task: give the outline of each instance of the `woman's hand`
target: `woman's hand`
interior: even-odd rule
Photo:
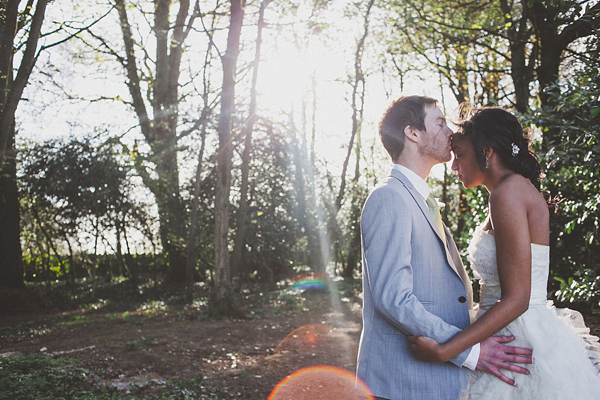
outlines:
[[[416,358],[421,361],[428,362],[443,362],[448,361],[443,354],[443,347],[434,340],[430,338],[423,336],[408,336],[407,338],[410,343],[410,347],[411,351]]]

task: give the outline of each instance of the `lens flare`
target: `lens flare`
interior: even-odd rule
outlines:
[[[334,328],[332,326],[324,324],[308,324],[300,327],[289,333],[278,345],[274,351],[277,352],[287,350],[306,350],[313,349],[318,345],[322,343]]]
[[[325,277],[325,274],[321,273],[309,272],[297,275],[290,279],[293,281],[292,290],[327,290],[327,285]]]
[[[305,368],[295,372],[282,380],[273,390],[267,400],[291,400],[336,399],[358,400],[361,399],[374,399],[366,385],[352,373],[342,368],[331,366],[322,365]]]

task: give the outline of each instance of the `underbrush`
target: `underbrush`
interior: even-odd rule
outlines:
[[[110,385],[106,386],[95,374],[80,366],[77,360],[60,358],[56,359],[39,354],[12,357],[0,357],[0,400],[29,399],[43,400],[66,399],[130,399],[134,398],[171,399],[191,399],[206,398],[208,391],[203,385],[203,375],[190,379],[177,379],[159,382],[152,380],[144,382],[135,382],[120,390]]]
[[[61,359],[53,359],[44,355],[37,354],[17,357],[6,357],[0,358],[0,399],[88,399],[111,398],[110,390],[103,386],[93,374],[77,365],[73,360]]]

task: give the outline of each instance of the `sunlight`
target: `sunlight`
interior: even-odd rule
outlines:
[[[324,160],[328,168],[340,172],[345,156],[352,126],[351,115],[352,111],[349,100],[350,86],[344,77],[348,74],[348,54],[344,54],[352,45],[342,46],[339,41],[335,47],[327,46],[318,36],[310,35],[299,44],[284,31],[275,36],[264,39],[271,44],[265,47],[259,71],[259,78],[257,88],[259,113],[268,118],[285,118],[282,122],[287,125],[288,121],[282,114],[292,117],[299,135],[304,135],[310,144],[311,132],[316,132],[315,141],[312,145],[319,160]],[[344,40],[354,41],[353,37],[348,35]]]
[[[326,53],[322,46],[313,46],[305,51],[298,49],[294,43],[278,37],[274,50],[265,52],[260,68],[258,88],[261,106],[269,110],[289,112],[291,108],[301,103],[302,99],[306,99],[311,91],[313,78],[316,74],[320,74],[320,65]]]

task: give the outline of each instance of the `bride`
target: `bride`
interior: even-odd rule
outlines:
[[[489,214],[485,222],[477,228],[469,248],[469,258],[477,278],[481,279],[480,308],[474,323],[445,343],[439,344],[432,339],[424,337],[410,337],[411,349],[418,359],[430,362],[444,362],[477,343],[495,334],[515,336],[515,345],[533,349],[533,361],[529,376],[503,371],[506,384],[492,375],[474,371],[463,397],[476,399],[600,399],[600,375],[594,364],[600,355],[586,348],[586,340],[545,300],[549,263],[549,212],[547,204],[539,191],[540,165],[529,150],[528,142],[516,117],[500,108],[486,108],[474,111],[469,119],[460,124],[459,132],[452,137],[452,149],[455,155],[452,167],[466,188],[484,185],[489,191]],[[587,334],[589,345],[593,347],[595,338]]]

